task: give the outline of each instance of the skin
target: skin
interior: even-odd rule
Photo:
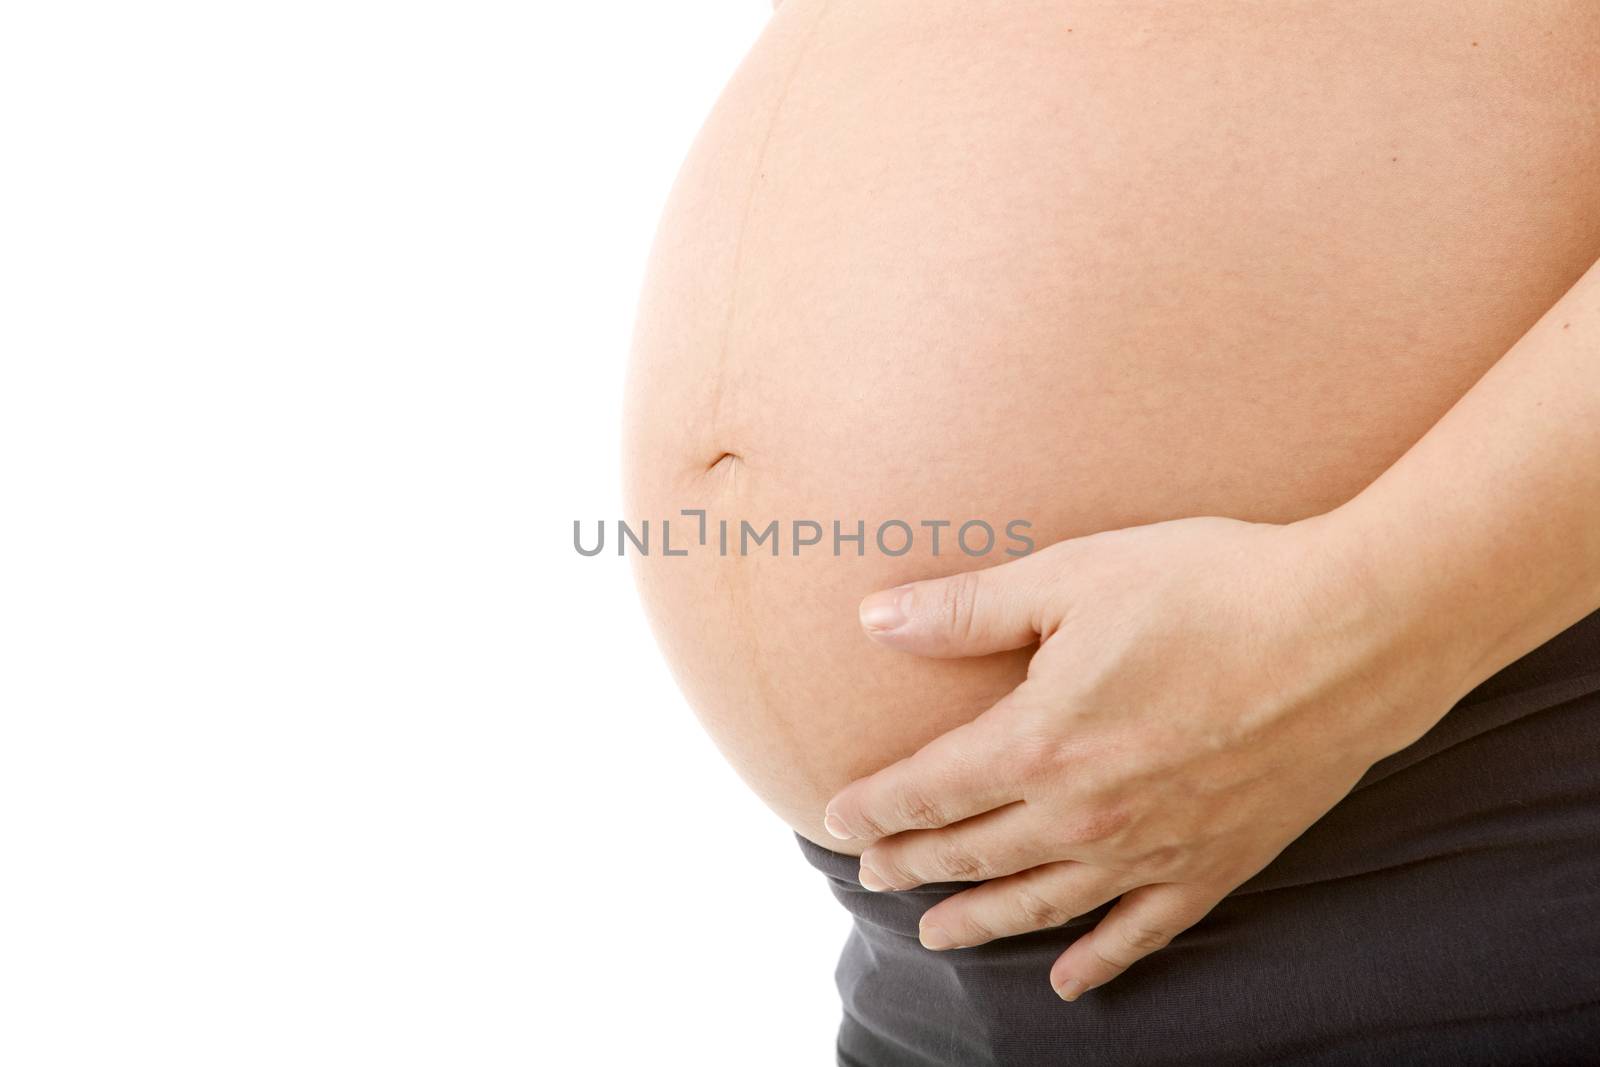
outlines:
[[[1226,834],[1268,817],[1287,840],[1324,811],[1372,759],[1407,735],[1383,710],[1401,706],[1422,730],[1496,655],[1458,665],[1398,623],[1413,602],[1428,622],[1471,616],[1465,603],[1428,615],[1454,585],[1431,553],[1367,568],[1330,515],[1356,516],[1390,551],[1410,542],[1382,526],[1410,505],[1358,505],[1557,302],[1600,254],[1600,5],[1555,2],[1053,2],[1049,0],[785,0],[710,114],[669,197],[643,288],[628,388],[625,517],[653,521],[658,552],[631,556],[646,610],[683,691],[713,740],[761,799],[800,835],[844,853],[873,854],[874,837],[833,838],[823,824],[830,798],[1000,705],[1017,706],[1045,669],[1078,679],[1079,703],[1034,702],[1039,722],[1005,749],[1065,811],[1061,835],[1135,842],[1174,862],[1185,835]],[[1027,640],[988,655],[926,656],[862,633],[856,607],[872,592],[970,572],[1039,575],[1046,563],[930,553],[925,539],[908,555],[662,556],[660,522],[683,544],[682,508],[705,508],[712,519],[1030,519],[1041,560],[1083,558],[1062,574],[1100,574],[1091,606],[1053,608],[1078,627],[1040,663]],[[1240,722],[1208,722],[1194,711],[1267,664],[1305,715],[1287,715],[1263,696]],[[1092,743],[1112,815],[1086,819],[1066,785],[1047,763]],[[1295,804],[1232,744],[1242,736],[1296,775]],[[1200,877],[1211,891],[1272,855],[1260,844]],[[1139,800],[1181,796],[1199,812],[1185,828]],[[656,830],[701,847],[717,830],[662,818]],[[1427,510],[1471,530],[1464,491]],[[1539,511],[1547,558],[1574,535]],[[1446,455],[1462,463],[1500,441],[1488,435]],[[1231,782],[1242,806],[1227,813],[1209,781]],[[1157,678],[1192,672],[1183,703]],[[1116,697],[1150,705],[1136,721],[1109,705]],[[1360,579],[1380,607],[1337,590]],[[1094,725],[1064,744],[1066,715]],[[1039,867],[1022,836],[1010,862]],[[1381,594],[1402,573],[1422,585]],[[1149,731],[1117,744],[1122,721]],[[1510,578],[1541,589],[1527,565]]]
[[[946,950],[1053,926],[1120,897],[1104,919],[1061,954],[1049,979],[1067,1001],[1107,981],[1199,920],[1341,799],[1372,763],[1416,741],[1475,684],[1600,607],[1600,268],[1598,263],[1420,442],[1353,501],[1322,515],[1281,526],[1196,517],[1072,539],[1004,567],[879,592],[861,603],[861,624],[876,642],[917,656],[979,656],[1038,643],[1025,681],[987,712],[901,761],[842,790],[826,808],[829,832],[862,843],[861,882],[879,892],[947,880],[985,881],[929,909],[920,928],[925,947]]]
[[[1325,513],[1359,493],[1410,448],[1600,256],[1600,5],[1476,4],[1081,3],[925,0],[910,19],[903,0],[786,0],[719,100],[688,156],[665,210],[644,284],[628,386],[625,516],[659,525],[689,507],[729,520],[1029,520],[1038,546],[1121,528],[1207,514],[1278,525]],[[860,851],[823,829],[823,806],[840,789],[979,715],[1025,679],[1027,650],[953,660],[906,656],[862,637],[855,606],[872,591],[1007,561],[933,552],[926,537],[907,555],[630,556],[653,628],[685,694],[716,744],[758,795],[799,834],[840,851]]]

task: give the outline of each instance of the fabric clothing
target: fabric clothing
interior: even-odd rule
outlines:
[[[1058,928],[939,954],[920,947],[917,920],[931,905],[966,886],[951,882],[904,892],[870,893],[857,881],[858,861],[800,839],[802,850],[855,920],[836,973],[844,1014],[837,1043],[842,1067],[1075,1067],[1239,1064],[1426,1065],[1600,1064],[1600,615],[1598,611],[1479,685],[1418,742],[1374,765],[1345,799],[1199,923],[1113,981],[1067,1004],[1053,993],[1047,975],[1058,954],[1105,915],[1109,904]]]

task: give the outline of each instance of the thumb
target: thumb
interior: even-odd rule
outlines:
[[[872,594],[863,600],[859,609],[860,624],[871,638],[883,644],[918,655],[941,658],[973,657],[1022,648],[1039,639],[1043,604],[1050,584],[1034,563],[1038,556],[1030,556],[1009,563],[939,579],[917,582]]]

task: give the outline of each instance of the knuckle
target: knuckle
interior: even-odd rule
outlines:
[[[973,854],[967,848],[954,844],[946,843],[936,847],[933,854],[934,864],[940,874],[956,881],[978,881],[985,880],[990,876],[987,863]]]
[[[993,927],[987,920],[975,915],[968,914],[962,916],[955,925],[964,944],[975,945],[995,940],[998,935]]]
[[[941,611],[950,633],[962,641],[972,638],[974,629],[981,583],[979,572],[971,571],[955,575],[943,583],[941,591],[942,600]]]
[[[1031,929],[1040,929],[1060,926],[1072,918],[1072,914],[1065,908],[1030,889],[1024,888],[1018,890],[1016,901],[1019,918]]]
[[[897,803],[897,811],[904,825],[913,828],[932,828],[944,825],[940,805],[925,793],[913,790],[902,794]]]
[[[1130,961],[1115,959],[1106,953],[1101,947],[1095,946],[1092,951],[1095,956],[1104,967],[1114,975],[1123,972],[1130,965]]]
[[[1063,762],[1058,751],[1058,747],[1048,736],[1030,731],[1021,733],[1007,751],[1020,780],[1027,782],[1044,782],[1053,779],[1062,768]]]
[[[1183,851],[1178,845],[1166,844],[1152,848],[1142,857],[1141,864],[1146,869],[1154,871],[1164,871],[1175,865],[1181,857]]]
[[[867,838],[876,839],[888,836],[886,829],[879,818],[870,811],[863,810],[856,813],[853,819],[848,824],[857,829],[858,833],[863,833]]]
[[[1170,942],[1172,935],[1167,931],[1159,928],[1141,925],[1123,926],[1120,931],[1121,940],[1128,949],[1140,955],[1156,951],[1166,946]]]

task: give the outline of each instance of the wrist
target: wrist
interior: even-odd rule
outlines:
[[[1347,505],[1282,527],[1292,544],[1310,618],[1308,633],[1312,654],[1326,662],[1332,685],[1346,696],[1355,724],[1375,761],[1408,746],[1438,722],[1477,682],[1483,647],[1470,628],[1458,627],[1449,608],[1417,570],[1407,568],[1404,553],[1396,551],[1392,533],[1369,524],[1365,511]]]

